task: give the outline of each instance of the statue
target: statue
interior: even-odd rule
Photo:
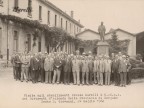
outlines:
[[[106,30],[104,24],[103,26],[103,22],[101,22],[101,24],[98,28],[98,33],[99,31],[101,41],[104,41],[104,38]]]

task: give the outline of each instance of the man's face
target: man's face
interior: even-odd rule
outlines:
[[[101,25],[103,25],[103,22],[101,22]]]

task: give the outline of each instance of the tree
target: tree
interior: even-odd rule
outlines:
[[[118,37],[115,31],[114,31],[112,35],[112,37],[110,41],[109,40],[110,48],[110,53],[116,53],[120,52],[119,42]]]

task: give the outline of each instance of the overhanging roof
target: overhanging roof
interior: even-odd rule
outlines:
[[[78,36],[79,36],[79,35],[84,33],[85,32],[89,31],[99,35],[99,33],[90,29],[85,29],[85,30],[75,35]]]
[[[133,36],[137,36],[131,33],[126,31],[119,28],[117,29],[116,29],[111,32],[106,33],[105,36],[113,32],[121,31],[125,33],[129,34]]]

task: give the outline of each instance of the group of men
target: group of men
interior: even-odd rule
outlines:
[[[29,82],[27,81],[32,81],[33,83],[37,83],[37,82],[54,84],[57,83],[57,84],[61,83],[68,84],[72,83],[75,85],[81,85],[79,84],[86,85],[84,84],[89,85],[97,84],[101,86],[105,84],[105,85],[109,85],[114,82],[115,86],[121,86],[125,87],[128,81],[130,82],[129,71],[131,69],[131,65],[129,61],[129,57],[120,53],[110,57],[107,55],[92,56],[91,51],[87,57],[85,53],[81,54],[83,55],[75,54],[77,55],[71,54],[69,54],[61,52],[47,53],[43,53],[39,52],[39,53],[32,54],[28,53],[16,53],[12,56],[11,61],[11,62],[13,66],[13,71],[14,79],[19,80],[22,82],[24,81]]]

